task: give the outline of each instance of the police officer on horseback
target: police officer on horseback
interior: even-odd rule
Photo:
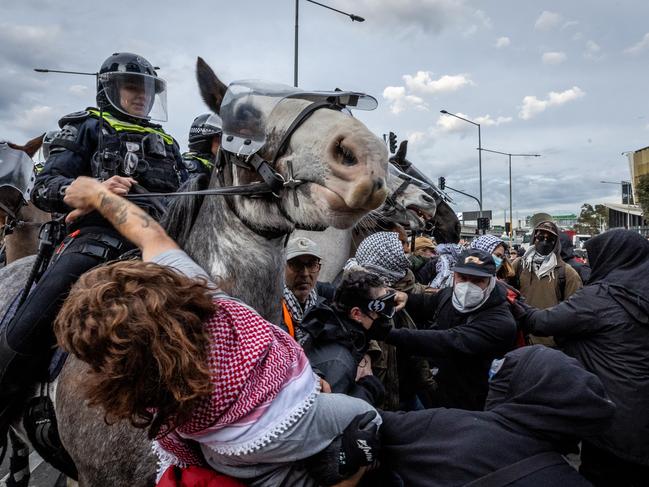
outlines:
[[[103,62],[98,75],[97,107],[67,115],[59,121],[60,131],[51,142],[49,155],[44,168],[37,176],[32,196],[33,203],[42,210],[53,213],[66,213],[71,211],[63,201],[66,188],[79,176],[89,176],[99,179],[111,191],[116,194],[176,191],[187,175],[177,142],[152,120],[166,121],[166,82],[158,77],[152,65],[143,57],[130,53],[115,53]],[[76,220],[67,230],[68,234],[56,251],[50,266],[0,335],[0,428],[11,413],[11,408],[20,407],[12,398],[21,397],[24,389],[42,376],[47,367],[55,340],[51,326],[71,286],[82,273],[127,251],[134,247],[95,211]],[[164,212],[164,203],[154,198],[143,198],[136,203],[157,220]]]
[[[204,113],[195,118],[190,128],[188,141],[190,150],[182,155],[184,164],[190,175],[201,174],[210,175],[214,166],[214,158],[221,144],[222,126],[221,118],[217,114],[211,113]]]

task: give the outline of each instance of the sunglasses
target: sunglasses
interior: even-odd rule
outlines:
[[[370,301],[368,301],[366,307],[368,311],[371,311],[381,315],[387,318],[392,318],[396,311],[396,305],[395,301],[396,295],[396,291],[391,291],[380,297]]]

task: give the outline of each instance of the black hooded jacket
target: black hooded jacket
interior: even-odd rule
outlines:
[[[345,394],[362,399],[373,405],[377,405],[382,402],[385,392],[384,388],[380,380],[374,376],[366,376],[356,381],[357,368],[368,348],[368,340],[362,327],[331,307],[327,301],[320,299],[317,304],[309,309],[305,315],[300,325],[301,329],[307,334],[303,347],[313,369],[325,380],[330,384],[332,392]]]
[[[382,463],[397,474],[408,487],[462,486],[500,469],[544,452],[563,452],[565,446],[607,428],[615,406],[608,400],[601,381],[594,375],[584,370],[578,362],[559,351],[537,345],[518,349],[507,354],[500,369],[491,380],[489,394],[485,411],[475,412],[442,408],[403,413],[382,412],[383,424],[381,428],[383,455]],[[508,485],[514,487],[562,486],[580,487],[591,485],[557,456],[558,462],[530,474]]]
[[[649,464],[649,242],[636,233],[627,230],[615,229],[589,239],[586,244],[592,271],[588,284],[566,301],[546,310],[528,309],[520,321],[528,330],[537,335],[553,335],[557,343],[564,352],[578,359],[584,367],[599,377],[617,408],[612,427],[591,440],[595,445],[625,460],[645,466]]]
[[[565,263],[570,265],[579,275],[583,283],[586,283],[590,277],[591,269],[589,265],[584,263],[578,262],[575,256],[573,243],[571,237],[567,233],[561,232],[559,238],[561,248],[560,253],[561,258]]]
[[[454,308],[452,301],[453,288],[446,288],[435,294],[410,294],[406,308],[419,328],[425,327],[424,322],[433,322],[432,328],[415,330],[405,329],[393,329],[385,341],[416,355],[429,358],[432,366],[439,368],[436,378],[438,385],[439,405],[446,407],[476,410],[483,409],[488,387],[487,380],[489,368],[492,360],[501,357],[515,346],[517,327],[506,300],[506,291],[498,284],[485,303],[478,309],[469,313],[461,313]]]

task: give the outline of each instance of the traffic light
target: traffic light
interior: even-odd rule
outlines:
[[[445,188],[445,177],[439,177],[438,181],[438,185],[440,190],[444,190]]]
[[[389,132],[389,149],[392,154],[396,153],[397,147],[397,137],[395,133],[393,132]]]
[[[477,219],[477,224],[478,230],[485,230],[489,229],[490,225],[490,219],[486,217],[482,217]]]

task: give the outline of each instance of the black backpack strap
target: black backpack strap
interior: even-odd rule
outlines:
[[[543,452],[497,470],[466,484],[465,487],[501,487],[506,486],[518,480],[549,466],[567,464],[563,457],[558,452]]]
[[[566,275],[566,271],[565,266],[569,264],[565,264],[559,265],[558,272],[558,276],[559,294],[559,298],[560,302],[565,301]]]

